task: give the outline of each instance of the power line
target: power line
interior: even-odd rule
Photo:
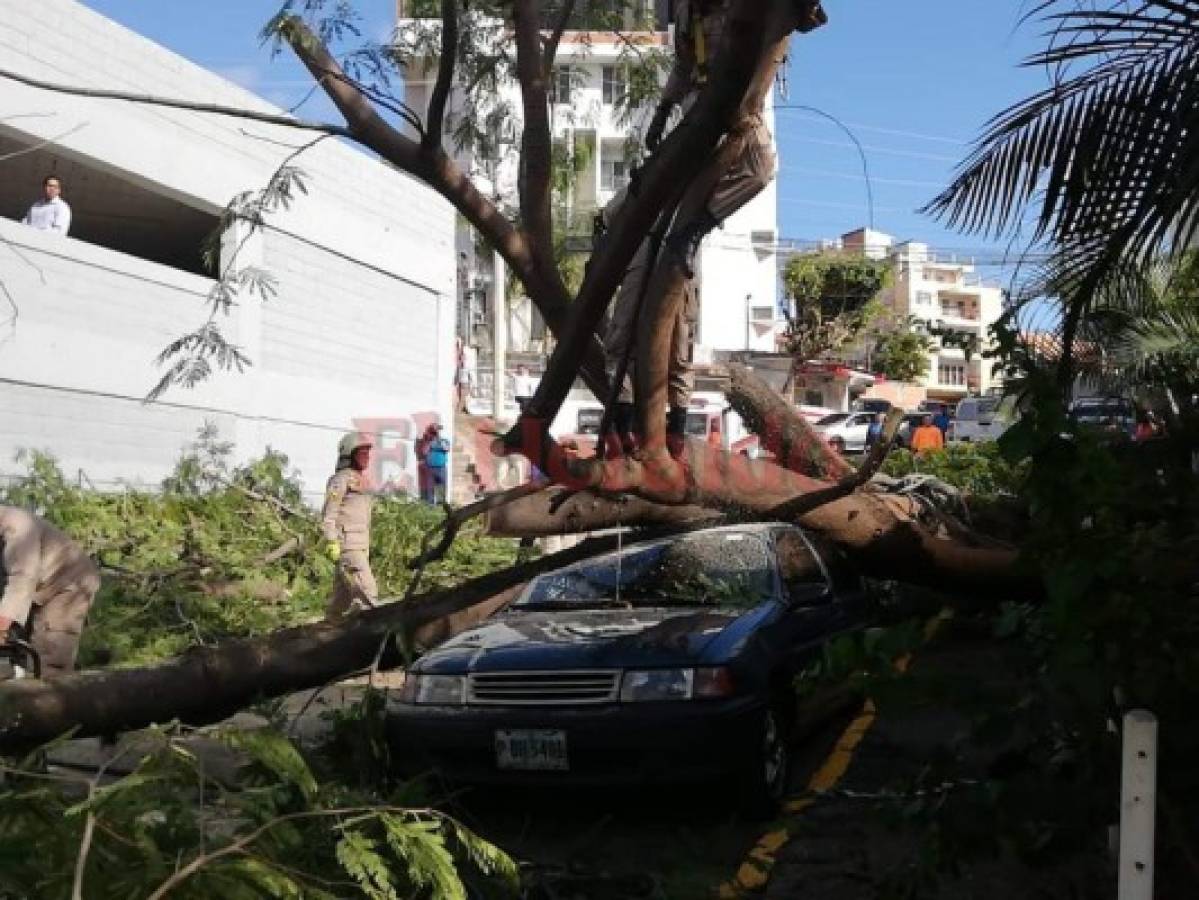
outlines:
[[[815,107],[802,104],[785,104],[774,107],[775,109],[804,111],[833,123],[847,135],[857,150],[860,158],[867,195],[867,212],[869,227],[874,228],[874,207],[872,183],[867,158],[861,144],[851,129],[836,117]]]
[[[878,126],[849,122],[844,122],[846,126],[861,130],[920,140],[963,146],[969,145],[969,141],[956,138],[952,138]],[[793,107],[789,105],[779,105],[775,109],[807,111],[797,107]]]
[[[780,165],[779,170],[783,171],[822,177],[856,180],[862,177],[861,175],[797,166],[788,166]],[[943,189],[946,184],[939,182],[905,179],[900,179],[877,177],[871,180],[879,183],[907,187],[913,187]]]
[[[960,163],[960,157],[901,150],[873,145],[861,145],[862,149],[871,152],[917,159],[953,163]],[[846,142],[807,137],[790,137],[789,140],[826,146],[844,148],[851,148],[856,145]]]

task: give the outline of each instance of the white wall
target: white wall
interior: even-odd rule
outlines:
[[[161,374],[152,360],[168,341],[203,323],[209,280],[71,239],[53,238],[0,219],[0,232],[11,252],[0,253],[0,279],[20,310],[15,323],[0,328],[0,475],[13,473],[12,452],[22,446],[43,447],[57,453],[70,473],[81,467],[97,482],[127,479],[151,484],[159,480],[206,417],[238,442],[238,457],[256,456],[268,445],[288,454],[301,469],[307,490],[319,494],[334,462],[336,439],[356,421],[434,413],[450,423],[453,367],[454,223],[451,207],[424,186],[335,139],[327,139],[298,157],[310,191],[270,221],[270,229],[249,245],[240,262],[260,264],[278,279],[279,294],[265,305],[249,299],[221,326],[256,364],[245,374],[219,373],[195,391],[173,390],[155,407],[138,403]],[[0,102],[8,127],[34,139],[56,139],[62,158],[110,172],[198,209],[217,212],[236,192],[260,189],[290,151],[276,142],[299,145],[313,139],[311,133],[219,117],[40,92],[0,79]],[[0,0],[0,65],[39,78],[75,85],[133,90],[275,112],[268,104],[69,0]],[[0,324],[7,317],[0,297]]]
[[[727,220],[722,228],[714,230],[702,244],[698,267],[701,299],[700,343],[705,349],[724,350],[749,350],[771,352],[776,350],[776,337],[781,327],[778,305],[778,262],[777,249],[777,175],[764,190]],[[770,327],[748,324],[749,306],[768,307],[773,311],[774,320]],[[752,239],[755,231],[770,238],[756,245]],[[772,105],[766,112],[768,128],[774,129]]]

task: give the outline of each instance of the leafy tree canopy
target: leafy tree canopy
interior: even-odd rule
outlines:
[[[784,284],[787,298],[793,303],[785,338],[788,351],[802,361],[842,347],[856,339],[868,325],[882,313],[884,308],[879,295],[889,282],[890,269],[887,262],[838,252],[823,252],[796,256],[789,260],[784,273]]]

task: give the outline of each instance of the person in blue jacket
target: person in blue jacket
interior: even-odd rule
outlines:
[[[432,433],[431,438],[426,447],[426,461],[430,491],[430,501],[435,504],[444,503],[446,499],[447,472],[450,450],[450,443],[441,435],[441,425],[435,424],[430,426]]]

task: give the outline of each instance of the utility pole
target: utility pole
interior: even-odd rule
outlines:
[[[492,272],[492,301],[493,387],[493,417],[497,425],[506,421],[505,403],[507,335],[506,270],[504,260],[498,252],[494,252]]]

